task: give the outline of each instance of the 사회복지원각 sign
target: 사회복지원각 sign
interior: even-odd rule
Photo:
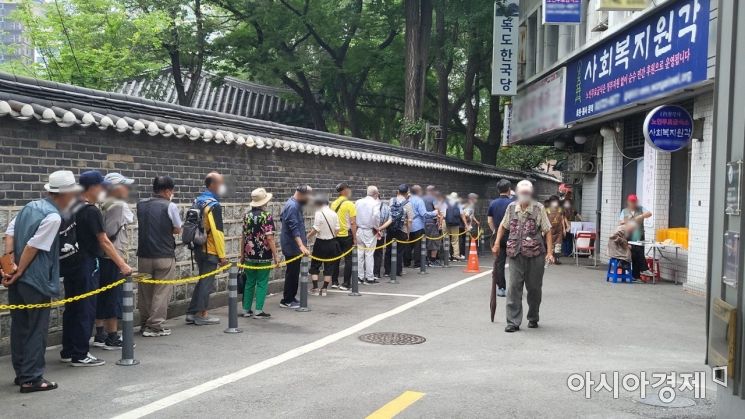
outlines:
[[[691,139],[693,132],[693,120],[689,113],[682,107],[674,105],[665,105],[656,108],[649,112],[644,122],[643,128],[643,132],[645,139],[649,145],[660,151],[669,152],[677,151],[687,146]]]

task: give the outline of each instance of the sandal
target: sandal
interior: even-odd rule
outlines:
[[[55,382],[49,381],[43,378],[42,378],[33,383],[28,383],[21,385],[20,392],[23,393],[29,393],[33,392],[54,390],[54,389],[58,388],[58,384]]]

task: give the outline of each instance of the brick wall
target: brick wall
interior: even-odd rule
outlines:
[[[4,119],[0,129],[0,209],[0,233],[4,231],[13,214],[28,201],[42,196],[43,186],[50,172],[67,167],[77,174],[85,170],[118,171],[137,180],[134,199],[149,196],[151,179],[157,175],[168,174],[176,180],[176,201],[184,209],[202,188],[204,175],[213,169],[224,173],[230,191],[225,200],[225,214],[227,249],[231,257],[238,257],[240,236],[240,219],[247,207],[251,189],[264,187],[276,196],[270,208],[278,220],[281,206],[299,184],[309,184],[321,192],[331,193],[338,182],[347,181],[353,187],[356,197],[362,197],[367,184],[376,184],[385,198],[392,197],[400,183],[435,184],[444,192],[456,191],[462,196],[473,191],[482,196],[480,213],[483,220],[488,199],[495,195],[496,179],[483,176],[453,173],[389,164],[287,152],[274,149],[268,150],[171,138],[79,128],[68,128]],[[180,277],[192,274],[190,257],[182,247],[177,257]],[[0,354],[6,348],[9,320],[7,313],[0,313]],[[192,285],[180,285],[174,292],[172,305],[182,304],[190,297]],[[538,193],[556,189],[556,182],[540,181],[535,185]],[[55,309],[52,318],[52,331],[59,330],[61,309]],[[7,301],[4,288],[0,287],[0,305]],[[276,269],[272,278],[280,282],[283,273]],[[225,291],[224,275],[219,281],[218,291]],[[133,225],[131,243],[136,243],[137,228]],[[129,260],[135,265],[134,251],[130,251]]]

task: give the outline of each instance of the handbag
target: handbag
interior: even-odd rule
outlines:
[[[245,270],[242,270],[238,272],[237,277],[237,294],[243,295],[244,291],[246,282],[246,275]]]

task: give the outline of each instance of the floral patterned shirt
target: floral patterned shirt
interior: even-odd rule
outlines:
[[[242,259],[246,261],[254,260],[258,260],[262,261],[271,260],[273,256],[271,250],[267,244],[269,240],[274,240],[274,235],[275,227],[273,218],[271,214],[261,209],[254,208],[245,215],[243,222],[243,244]]]

